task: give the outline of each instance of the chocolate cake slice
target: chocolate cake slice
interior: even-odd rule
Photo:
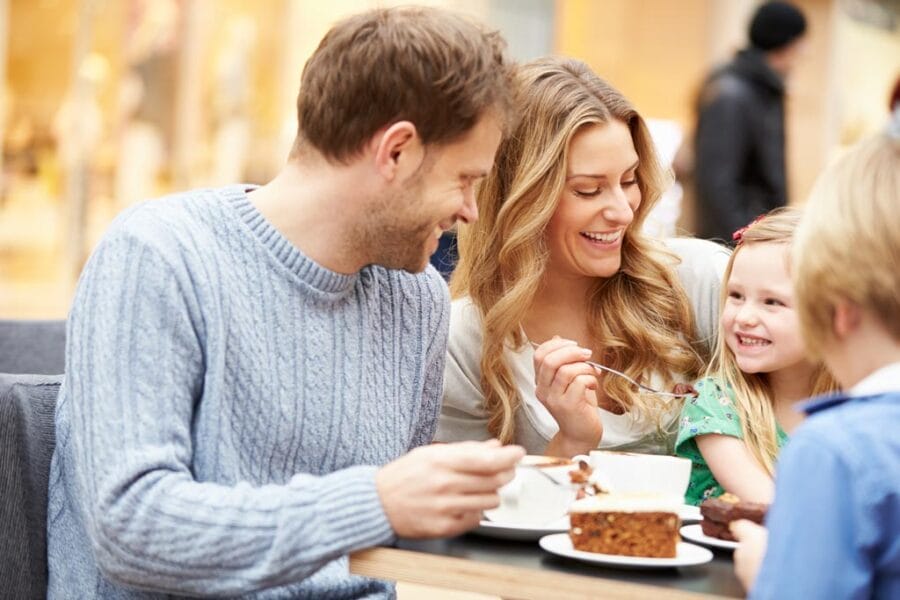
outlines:
[[[730,523],[735,520],[746,519],[762,525],[768,508],[768,504],[743,501],[733,494],[726,493],[719,497],[705,500],[700,506],[700,510],[702,518],[701,527],[704,534],[708,536],[730,541],[736,541],[729,528]]]

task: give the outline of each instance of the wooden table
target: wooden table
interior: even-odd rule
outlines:
[[[492,539],[471,535],[441,540],[400,540],[395,547],[379,547],[358,552],[350,555],[350,572],[358,575],[521,599],[584,599],[588,598],[627,599],[640,598],[667,599],[727,598],[743,597],[744,593],[734,574],[730,551],[715,551],[713,562],[694,567],[648,570],[627,570],[602,567],[552,555],[544,551],[534,542],[528,543]]]

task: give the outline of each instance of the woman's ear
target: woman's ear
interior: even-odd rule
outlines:
[[[374,155],[376,170],[388,181],[403,181],[415,172],[421,165],[425,155],[424,148],[414,124],[408,121],[398,121],[376,134],[374,141],[376,145]]]

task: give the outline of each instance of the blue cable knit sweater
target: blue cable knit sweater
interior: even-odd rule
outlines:
[[[257,598],[329,598],[394,597],[393,584],[348,575],[347,553],[393,540],[393,534],[374,486],[375,468],[432,439],[439,409],[450,304],[444,280],[431,268],[420,276],[373,266],[349,276],[332,272],[309,260],[272,227],[251,204],[242,186],[186,193],[142,204],[119,217],[84,269],[69,319],[66,374],[56,414],[58,445],[52,462],[48,516],[49,598],[156,598],[162,595],[241,596]]]

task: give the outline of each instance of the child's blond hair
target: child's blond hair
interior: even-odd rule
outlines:
[[[731,387],[734,392],[736,411],[741,423],[743,440],[756,460],[771,476],[774,472],[774,464],[778,454],[777,427],[773,406],[773,392],[765,374],[746,374],[738,367],[734,354],[725,341],[726,336],[720,322],[718,339],[712,362],[707,370],[707,376]],[[728,295],[727,283],[730,278],[736,256],[749,244],[774,243],[791,246],[800,218],[800,211],[795,208],[781,208],[773,211],[740,231],[737,245],[727,265],[724,276],[720,304],[723,309]],[[837,383],[821,361],[816,366],[809,385],[811,396],[837,390]]]
[[[806,213],[797,232],[793,249],[794,277],[798,313],[805,342],[812,353],[832,338],[834,312],[839,301],[850,301],[875,316],[894,340],[900,341],[900,192],[900,136],[885,133],[861,142],[821,175],[810,196]]]

